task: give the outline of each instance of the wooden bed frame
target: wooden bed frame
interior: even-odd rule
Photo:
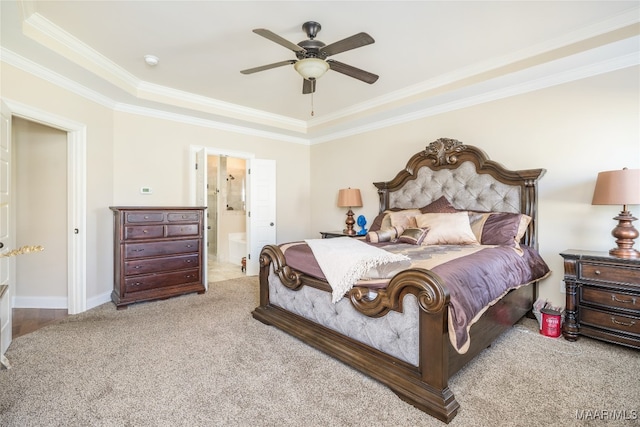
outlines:
[[[471,345],[467,352],[461,355],[451,345],[448,328],[448,314],[449,294],[446,284],[433,272],[422,269],[405,270],[393,277],[386,289],[373,300],[366,299],[368,289],[355,287],[348,294],[353,306],[365,316],[380,317],[392,310],[402,312],[403,297],[408,294],[416,295],[419,306],[419,366],[414,366],[337,332],[270,303],[269,292],[269,273],[272,268],[286,287],[295,290],[308,286],[332,292],[326,282],[302,274],[288,267],[278,246],[270,245],[263,248],[260,258],[260,306],[253,311],[254,318],[284,331],[385,384],[406,402],[447,423],[453,419],[459,409],[459,405],[448,385],[449,378],[531,310],[537,295],[537,283],[524,286],[510,292],[486,311],[470,329]],[[452,139],[441,138],[435,141],[411,158],[404,169],[390,181],[374,183],[380,196],[380,212],[392,208],[410,208],[419,206],[401,206],[402,203],[419,203],[423,206],[443,195],[437,191],[425,200],[401,202],[392,196],[417,178],[420,168],[426,167],[434,171],[449,169],[454,170],[465,162],[473,162],[478,175],[487,174],[518,192],[519,205],[513,210],[533,217],[522,243],[537,248],[537,181],[545,173],[544,169],[511,171],[488,159],[481,150]],[[445,194],[457,209],[473,209],[468,206],[459,206],[465,199]]]

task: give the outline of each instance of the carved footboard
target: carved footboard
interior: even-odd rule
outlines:
[[[326,283],[299,273],[287,266],[283,254],[277,246],[265,246],[260,256],[260,306],[253,311],[253,316],[264,323],[273,325],[370,376],[386,385],[405,401],[447,423],[456,415],[459,406],[448,386],[450,353],[452,349],[449,341],[447,320],[449,299],[448,291],[437,276],[428,270],[406,270],[393,277],[386,290],[380,290],[372,300],[367,288],[354,288],[344,302],[363,315],[374,318],[385,316],[391,312],[402,313],[406,295],[414,295],[418,307],[417,314],[417,365],[402,360],[272,303],[270,299],[270,281],[277,277],[281,285],[294,292],[307,287],[326,290]]]

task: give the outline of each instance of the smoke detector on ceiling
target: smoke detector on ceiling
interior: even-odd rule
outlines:
[[[150,66],[155,66],[159,63],[159,59],[157,56],[151,55],[145,55],[144,58],[145,63]]]

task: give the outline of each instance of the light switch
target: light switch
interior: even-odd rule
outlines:
[[[149,195],[152,194],[152,189],[149,187],[141,187],[140,189],[140,193],[143,194]]]

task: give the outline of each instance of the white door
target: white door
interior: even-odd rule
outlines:
[[[10,182],[11,166],[10,162],[11,156],[11,115],[7,106],[2,101],[1,105],[0,124],[0,240],[0,253],[7,252],[9,248],[13,246],[12,237],[10,231]],[[11,342],[12,338],[12,323],[10,297],[12,293],[10,287],[0,299],[0,363],[4,364],[8,366],[8,362],[4,358],[4,354]],[[13,274],[9,271],[12,264],[9,257],[0,257],[0,285],[9,285]]]
[[[207,185],[208,181],[207,172],[207,156],[206,149],[204,148],[197,151],[196,156],[196,205],[201,207],[203,206],[207,206]],[[208,289],[208,281],[207,277],[208,267],[208,232],[208,208],[203,213],[203,240],[202,261],[204,265],[202,278],[205,289]]]
[[[259,255],[262,248],[267,244],[276,244],[276,169],[274,160],[256,159],[248,159],[248,173],[247,198],[249,202],[247,220],[247,241],[249,245],[246,273],[248,275],[257,275],[259,271]]]

